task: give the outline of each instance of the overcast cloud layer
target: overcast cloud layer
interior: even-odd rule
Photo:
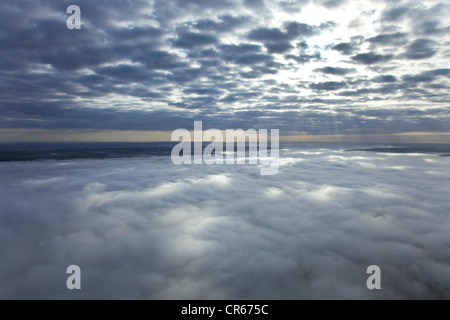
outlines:
[[[346,153],[341,151],[292,149],[283,151],[280,171],[277,176],[262,177],[257,166],[174,166],[168,158],[60,162],[0,163],[0,298],[104,298],[173,299],[250,299],[347,298],[359,299],[400,298],[450,298],[450,215],[449,157],[412,154],[390,155],[360,152]],[[66,290],[66,267],[74,263],[82,268],[82,291]],[[382,269],[382,291],[369,291],[366,287],[366,268],[374,263]]]
[[[413,131],[449,131],[449,59],[450,7],[447,1],[403,1],[291,0],[275,1],[253,0],[139,0],[117,1],[3,0],[0,5],[0,129],[58,129],[171,130],[182,127],[191,129],[193,120],[204,120],[208,127],[224,128],[278,128],[285,131],[298,131],[312,133],[382,133]],[[82,12],[82,30],[67,30],[66,25],[66,8],[73,3],[79,5]]]

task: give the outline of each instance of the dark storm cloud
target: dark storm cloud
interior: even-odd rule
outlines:
[[[353,68],[348,68],[330,67],[328,67],[330,66],[319,69],[314,70],[317,72],[325,73],[323,74],[342,75],[346,75],[351,73],[355,73],[357,70]]]
[[[350,58],[356,62],[367,65],[375,64],[383,62],[386,62],[392,59],[394,55],[386,55],[378,54],[371,52],[366,53],[358,54]]]

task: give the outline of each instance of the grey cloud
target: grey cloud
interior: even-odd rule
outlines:
[[[160,37],[164,35],[163,30],[159,28],[149,27],[134,27],[132,28],[125,28],[127,29],[119,28],[115,28],[110,31],[111,36],[118,40],[125,41],[130,41],[135,42],[138,40],[148,42],[154,45],[156,40],[157,42]]]
[[[395,22],[400,20],[406,16],[410,11],[412,9],[411,7],[403,6],[394,6],[396,7],[391,7],[387,9],[383,12],[383,17],[382,15],[383,20],[390,22]]]
[[[425,71],[416,75],[407,75],[403,76],[403,80],[409,82],[418,83],[427,82],[431,82],[433,81],[440,76],[450,78],[450,69],[437,69],[433,70]]]
[[[336,8],[342,5],[347,1],[345,0],[317,0],[313,1],[309,0],[289,0],[285,1],[278,1],[278,4],[284,11],[289,12],[301,12],[302,7],[309,4],[309,3],[313,3],[330,9]]]
[[[403,45],[407,43],[407,38],[408,34],[406,33],[395,33],[391,34],[381,34],[377,36],[370,38],[366,39],[366,41],[372,43],[370,44],[374,44],[382,46],[399,46]]]
[[[254,79],[259,78],[266,74],[276,74],[278,73],[278,69],[277,68],[273,68],[262,66],[254,66],[250,72],[244,72],[240,73],[243,78],[250,79]]]
[[[95,71],[100,75],[105,75],[116,78],[130,81],[142,81],[146,79],[152,75],[148,73],[144,70],[146,69],[138,66],[122,65],[113,66],[101,68]]]
[[[346,75],[350,73],[355,73],[357,70],[353,68],[349,68],[331,67],[330,66],[319,69],[314,70],[317,72],[320,72],[325,74],[340,75]]]
[[[144,62],[148,69],[164,70],[182,67],[186,65],[186,63],[181,62],[177,56],[168,53],[164,51],[152,51],[148,52],[142,52],[136,53],[133,57],[134,60],[140,61]]]
[[[267,8],[265,4],[265,0],[243,0],[243,2],[244,6],[257,12],[260,10],[264,11],[268,9]]]
[[[335,50],[340,52],[346,55],[351,55],[356,49],[352,44],[348,43],[340,43],[332,47],[332,50]]]
[[[210,45],[218,43],[218,39],[217,38],[213,36],[208,34],[188,32],[184,32],[180,34],[179,34],[178,38],[173,42],[173,46],[181,48],[190,49],[195,47],[202,46]]]
[[[277,41],[281,39],[293,40],[292,39],[294,38],[277,28],[260,28],[258,29],[253,30],[248,34],[248,38],[251,40],[258,41]]]
[[[302,52],[309,48],[309,46],[307,42],[306,41],[302,41],[298,43],[297,46]]]
[[[233,0],[214,1],[204,0],[175,0],[176,5],[182,8],[190,9],[194,10],[203,9],[212,9],[231,8],[235,7],[237,4],[237,2]]]
[[[253,53],[258,53],[262,51],[262,49],[260,45],[248,44],[241,44],[237,45],[223,45],[219,46],[219,50],[220,48],[227,58],[231,58],[238,55]]]
[[[233,102],[240,101],[246,99],[255,98],[261,96],[262,93],[258,92],[239,92],[237,93],[233,93],[222,99],[223,102]]]
[[[277,3],[278,5],[283,11],[288,12],[301,12],[302,8],[309,0],[304,0],[306,1],[280,1]]]
[[[445,66],[446,45],[445,4],[427,7],[414,6],[403,16],[410,18],[401,23],[381,21],[381,35],[357,30],[363,34],[372,34],[366,43],[358,34],[345,34],[350,40],[340,39],[345,35],[336,35],[328,47],[308,46],[307,38],[334,28],[339,21],[317,20],[315,25],[293,20],[279,21],[277,17],[279,6],[265,1],[206,1],[156,0],[153,5],[146,0],[115,1],[113,6],[110,2],[77,1],[82,8],[83,30],[70,32],[65,26],[65,4],[54,0],[25,1],[1,2],[0,7],[0,123],[2,128],[75,129],[83,130],[122,129],[130,130],[171,129],[188,125],[194,116],[217,119],[215,123],[230,126],[236,124],[256,125],[265,119],[267,126],[299,128],[298,110],[310,110],[308,116],[318,125],[314,127],[306,122],[300,124],[315,132],[329,130],[334,118],[326,113],[330,106],[343,105],[354,108],[372,109],[368,99],[384,99],[384,93],[398,105],[416,104],[418,100],[428,103],[446,103],[448,94],[445,90],[447,74],[424,71]],[[341,57],[344,61],[328,61],[304,80],[303,64],[325,60],[328,55],[322,52],[330,48],[350,57]],[[368,124],[353,114],[340,121],[340,131],[366,129]],[[327,83],[329,75],[342,76],[349,75],[348,87],[327,93],[326,89],[333,89],[333,85]],[[300,9],[304,5],[318,6],[319,11],[340,3],[323,1],[285,1]],[[426,63],[402,77],[400,64],[413,64],[413,59],[427,59]],[[236,113],[263,108],[262,119],[237,119]],[[366,68],[343,68],[350,62],[361,63],[381,76],[367,75],[359,72]],[[400,127],[410,130],[424,127],[420,119],[410,121],[406,119]],[[289,69],[297,77],[291,84],[283,83],[284,79],[275,75]],[[240,99],[239,108],[231,109],[219,99]],[[408,33],[409,46],[396,48],[403,40],[402,33]],[[370,128],[378,132],[388,130],[381,122]],[[257,98],[240,94],[245,90],[261,93]],[[311,97],[307,99],[298,96],[299,86]],[[336,94],[353,98],[332,98]],[[247,17],[249,10],[255,11],[253,17]],[[392,58],[396,60],[388,64],[381,63]],[[370,44],[374,47],[360,52]],[[157,108],[160,112],[148,111]]]
[[[191,88],[183,90],[184,93],[188,94],[205,95],[210,96],[219,95],[223,93],[223,91],[215,88]]]
[[[285,31],[277,28],[261,28],[255,29],[248,33],[248,37],[250,40],[262,42],[270,53],[283,53],[293,48],[290,41],[303,37],[308,37],[319,34],[323,30],[332,28],[336,25],[332,22],[328,22],[318,26],[312,26],[307,24],[296,22],[289,22],[284,25]]]
[[[288,51],[294,48],[291,44],[292,43],[285,41],[287,42],[278,42],[268,43],[265,45],[269,53],[283,53]]]
[[[245,54],[237,57],[233,60],[238,64],[245,65],[251,65],[263,63],[272,61],[273,57],[272,56],[267,54],[262,54],[254,53],[252,54]]]
[[[334,21],[326,21],[328,22],[321,23],[319,27],[320,30],[331,30],[338,26],[338,24]]]
[[[293,39],[299,37],[307,37],[320,33],[320,30],[328,27],[326,25],[317,27],[318,26],[312,26],[307,24],[295,22],[290,22],[286,24],[285,23],[286,35],[287,39]]]
[[[366,53],[358,54],[350,58],[356,62],[367,65],[375,64],[383,62],[386,62],[392,59],[394,55],[386,55],[378,54],[371,52]]]
[[[378,83],[392,83],[397,81],[397,78],[395,76],[391,75],[381,75],[383,76],[378,76],[372,79],[373,82]]]
[[[390,84],[391,85],[386,85],[379,87],[372,87],[374,88],[369,87],[352,90],[342,91],[338,93],[338,95],[346,97],[352,97],[364,95],[365,96],[369,94],[383,94],[381,95],[396,94],[401,88],[401,87]],[[389,81],[384,81],[380,83],[385,83]],[[378,83],[381,80],[377,79]],[[377,83],[377,81],[373,82]]]
[[[427,39],[420,39],[416,40],[408,46],[407,47],[404,54],[404,57],[408,59],[412,59],[414,60],[430,58],[434,56],[437,52],[435,48],[437,44],[435,41]]]
[[[230,32],[237,28],[242,26],[248,24],[251,18],[246,16],[234,16],[227,15],[219,17],[218,21],[211,20],[207,19],[197,21],[194,25],[195,28],[202,31],[228,32]]]
[[[14,59],[24,66],[31,63],[47,63],[58,69],[73,70],[90,67],[112,62],[124,55],[130,55],[133,50],[129,36],[147,43],[151,42],[153,47],[157,48],[161,42],[162,31],[156,28],[132,28],[122,31],[112,24],[110,17],[116,17],[115,21],[118,23],[134,17],[138,21],[141,17],[140,10],[149,4],[144,1],[134,1],[133,6],[128,3],[122,2],[114,6],[110,6],[105,3],[94,4],[90,1],[81,0],[77,4],[83,8],[83,18],[88,32],[71,32],[65,28],[65,18],[56,16],[55,12],[65,13],[65,7],[55,1],[42,1],[34,1],[34,5],[17,3],[4,11],[7,6],[3,6],[1,11],[9,15],[8,10],[18,13],[21,17],[19,23],[8,26],[8,32],[6,37],[0,36],[1,47],[8,48],[8,53],[14,55]],[[116,15],[117,11],[121,11],[121,16]],[[121,46],[120,51],[117,47],[118,42]]]
[[[274,41],[289,40],[293,40],[299,37],[307,37],[318,34],[320,33],[322,29],[330,28],[335,25],[331,22],[325,23],[321,26],[312,26],[307,24],[296,22],[287,22],[284,26],[286,31],[276,28],[260,28],[252,30],[248,35],[250,40],[259,41]]]
[[[441,22],[445,21],[445,17],[450,11],[449,5],[444,2],[437,2],[429,6],[424,6],[413,3],[396,5],[388,7],[383,13],[382,18],[382,23],[397,23],[405,21],[409,24],[411,31],[418,35],[444,35],[450,31],[450,27],[441,25]],[[384,27],[395,27],[395,25],[390,25],[384,24]]]
[[[448,27],[442,27],[440,26],[440,22],[436,21],[426,21],[422,23],[421,23],[419,27],[418,28],[420,34],[427,35],[444,35],[450,33],[450,26]]]
[[[347,87],[347,83],[346,82],[342,82],[328,81],[330,82],[315,83],[311,84],[310,87],[315,90],[322,91],[334,91],[342,89]]]
[[[202,76],[203,72],[203,69],[199,68],[179,68],[181,69],[176,69],[171,72],[167,77],[168,80],[183,84],[183,83],[187,83],[193,81]]]
[[[317,52],[313,54],[309,54],[303,53],[299,55],[287,55],[286,54],[285,59],[290,60],[294,60],[299,63],[302,64],[308,63],[312,61],[321,61],[322,59],[320,52]]]
[[[320,3],[324,6],[328,8],[333,8],[338,7],[345,3],[347,1],[345,0],[321,0]]]
[[[183,112],[172,113],[166,110],[154,111],[128,110],[130,111],[109,109],[81,108],[73,105],[73,103],[62,107],[57,104],[27,103],[16,103],[10,105],[14,108],[1,107],[2,114],[10,117],[14,119],[9,121],[0,120],[3,128],[13,127],[43,129],[50,127],[57,129],[72,128],[72,129],[101,130],[153,130],[157,127],[161,130],[174,130],[176,126],[182,122],[186,125],[190,125],[190,114]]]
[[[338,44],[331,47],[332,50],[335,50],[340,52],[345,55],[350,55],[358,51],[360,46],[363,42],[364,38],[360,36],[356,36],[352,38],[350,42],[343,42]]]

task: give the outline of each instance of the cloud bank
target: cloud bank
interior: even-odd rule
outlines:
[[[260,176],[258,166],[174,166],[167,157],[108,160],[50,161],[0,164],[0,282],[0,298],[76,299],[80,298],[187,299],[412,299],[450,298],[450,263],[449,256],[450,234],[448,157],[418,154],[389,154],[362,152],[344,152],[340,150],[290,148],[282,151],[280,172],[275,176]],[[366,287],[366,268],[374,263],[382,269],[382,291],[369,291]],[[82,291],[66,290],[66,268],[74,263],[82,269]]]

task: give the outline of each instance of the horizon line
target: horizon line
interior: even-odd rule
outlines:
[[[48,130],[20,129],[16,130],[12,129],[0,129],[0,143],[80,143],[84,142],[99,143],[132,143],[155,142],[179,142],[171,140],[171,135],[173,131],[160,131],[120,130],[94,130],[90,131],[68,130]],[[280,142],[319,142],[340,143],[344,142],[379,143],[450,143],[450,132],[421,132],[417,131],[392,133],[342,134],[310,134],[302,132],[288,131],[280,132],[279,138]],[[188,131],[193,133],[193,129]]]

